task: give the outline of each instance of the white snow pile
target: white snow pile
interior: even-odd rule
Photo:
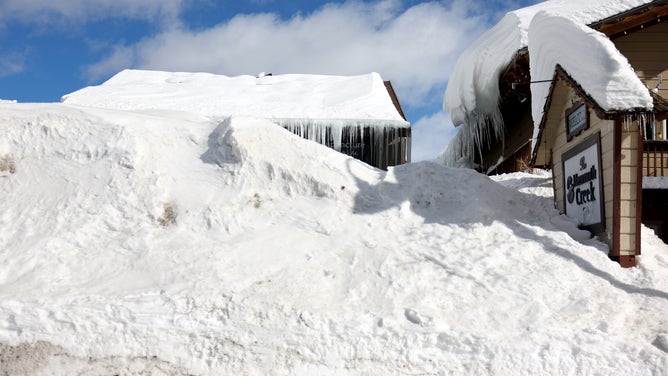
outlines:
[[[394,167],[384,172],[291,133],[264,119],[234,117],[219,122],[193,113],[162,110],[123,111],[56,104],[0,104],[0,281],[0,374],[32,375],[111,374],[192,375],[249,374],[299,375],[452,374],[505,375],[567,374],[658,375],[668,372],[668,247],[647,230],[643,231],[643,255],[638,268],[623,269],[607,258],[607,248],[552,209],[550,173],[504,175],[494,180],[469,170],[452,169],[425,162]]]
[[[561,64],[581,85],[605,110],[622,110],[652,107],[652,100],[646,88],[634,73],[626,58],[618,51],[606,36],[585,26],[650,2],[650,0],[553,0],[510,12],[496,25],[482,36],[461,55],[450,76],[443,103],[444,111],[449,112],[455,126],[464,125],[443,155],[439,159],[449,164],[455,164],[461,155],[472,156],[473,150],[466,148],[475,140],[479,145],[492,134],[502,137],[504,126],[499,109],[499,94],[498,82],[500,75],[520,49],[527,47],[530,57],[530,81],[552,80],[556,64]],[[550,83],[531,84],[532,100],[532,113],[535,127],[539,126]],[[537,133],[534,128],[534,140]]]

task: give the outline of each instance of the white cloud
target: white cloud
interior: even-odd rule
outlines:
[[[23,72],[25,69],[26,53],[14,52],[4,52],[0,51],[3,57],[0,61],[0,77],[10,76],[16,74]]]
[[[444,112],[440,112],[424,117],[412,124],[412,144],[411,153],[413,162],[425,160],[434,160],[443,150],[458,131],[451,122],[449,114]]]
[[[108,74],[108,72],[117,72],[132,65],[133,59],[133,49],[123,46],[116,46],[108,57],[104,60],[95,65],[88,68],[87,71],[87,75],[91,77],[102,77]]]
[[[273,14],[240,15],[209,29],[193,31],[184,28],[170,29],[132,45],[119,47],[103,60],[89,67],[88,74],[92,80],[108,77],[120,70],[118,51],[123,50],[123,56],[132,60],[124,67],[177,71],[204,71],[229,75],[254,74],[263,71],[277,73],[361,74],[375,71],[393,82],[402,103],[408,106],[416,106],[432,100],[433,91],[444,87],[449,73],[461,50],[484,30],[477,18],[468,16],[469,10],[463,0],[450,3],[432,2],[422,3],[403,10],[400,1],[388,0],[372,3],[352,2],[326,5],[313,13],[284,20]],[[439,102],[443,93],[437,92]]]
[[[0,63],[0,77],[8,76],[16,74],[21,73],[24,69],[23,63],[19,61],[6,60],[2,60]]]
[[[56,23],[85,23],[90,21],[113,17],[125,17],[137,19],[145,19],[158,22],[171,23],[176,21],[184,4],[187,0],[48,0],[0,0],[0,22],[11,20],[31,24],[50,25]]]
[[[184,27],[169,29],[130,45],[119,45],[105,58],[87,69],[87,76],[92,80],[107,78],[125,68],[135,68],[174,71],[203,71],[228,75],[255,74],[260,72],[333,74],[350,75],[377,71],[386,79],[391,80],[402,104],[407,111],[429,108],[438,111],[448,76],[462,50],[476,39],[488,26],[489,15],[484,15],[471,3],[461,0],[450,2],[428,2],[404,8],[399,0],[387,0],[368,3],[352,1],[341,4],[328,4],[310,14],[298,14],[289,19],[282,19],[275,14],[238,15],[225,22],[204,30],[189,30]],[[436,113],[413,122],[413,142],[412,155],[414,161],[434,159],[445,147],[456,132],[446,113]]]

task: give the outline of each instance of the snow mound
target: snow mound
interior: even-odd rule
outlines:
[[[319,144],[302,140],[273,123],[262,119],[233,117],[225,120],[215,129],[209,139],[209,149],[203,156],[203,161],[215,163],[227,168],[228,172],[235,177],[235,184],[246,190],[280,191],[289,196],[310,196],[336,198],[342,195],[347,196],[356,192],[355,180],[351,176],[356,176],[366,182],[372,182],[378,179],[379,171],[357,162],[352,158],[330,150],[324,151]],[[296,171],[293,166],[303,166]]]
[[[606,246],[594,239],[577,240],[555,226],[549,174],[514,174],[492,179],[467,170],[451,169],[425,162],[394,167],[385,172],[297,136],[266,120],[236,116],[220,121],[192,113],[160,110],[123,111],[68,105],[0,104],[0,152],[12,156],[15,172],[0,176],[0,357],[6,369],[33,375],[103,374],[423,374],[454,373],[534,375],[544,373],[664,374],[667,368],[665,353],[668,301],[668,247],[646,231],[640,267],[625,271],[608,259]]]

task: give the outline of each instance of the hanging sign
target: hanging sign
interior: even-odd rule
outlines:
[[[581,103],[575,105],[571,108],[566,111],[566,128],[567,140],[570,141],[574,137],[580,134],[584,130],[589,128],[589,112],[585,103]]]
[[[580,227],[588,230],[595,234],[605,231],[605,223],[603,191],[603,180],[601,166],[600,133],[596,133],[562,155],[564,199],[566,215],[577,220]]]

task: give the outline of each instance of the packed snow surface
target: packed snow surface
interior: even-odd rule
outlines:
[[[643,176],[642,183],[644,189],[668,189],[668,177],[664,176]]]
[[[139,70],[124,70],[99,86],[88,87],[62,97],[64,103],[113,109],[133,110],[146,109],[177,109],[215,118],[223,118],[233,116],[250,116],[281,120],[338,120],[353,124],[363,121],[368,125],[379,124],[405,127],[410,126],[401,116],[393,104],[381,77],[377,73],[355,76],[306,75],[302,74],[244,76],[231,77],[206,73],[170,72]]]
[[[651,97],[636,75],[626,59],[605,36],[585,26],[651,2],[647,0],[555,0],[544,2],[508,13],[494,27],[484,34],[461,55],[450,76],[443,103],[444,111],[449,112],[455,125],[465,125],[452,145],[456,148],[457,144],[470,144],[475,140],[486,139],[488,134],[503,135],[503,122],[499,109],[499,94],[498,81],[502,72],[521,48],[528,47],[531,65],[530,74],[531,81],[552,80],[556,64],[560,63],[605,110],[620,110],[652,107]],[[533,122],[537,126],[540,122],[550,83],[531,84]],[[457,159],[454,155],[444,159]],[[453,153],[461,151],[461,147]],[[611,81],[611,87],[606,86]]]
[[[0,104],[0,365],[4,374],[45,375],[100,374],[203,375],[336,375],[423,374],[533,375],[544,374],[664,375],[668,366],[668,247],[645,228],[640,266],[625,270],[607,258],[607,247],[554,210],[550,173],[503,175],[492,179],[469,170],[452,169],[425,162],[392,167],[386,173],[318,144],[302,139],[264,119],[233,117],[220,121],[196,113],[159,110],[124,111],[58,104]]]

